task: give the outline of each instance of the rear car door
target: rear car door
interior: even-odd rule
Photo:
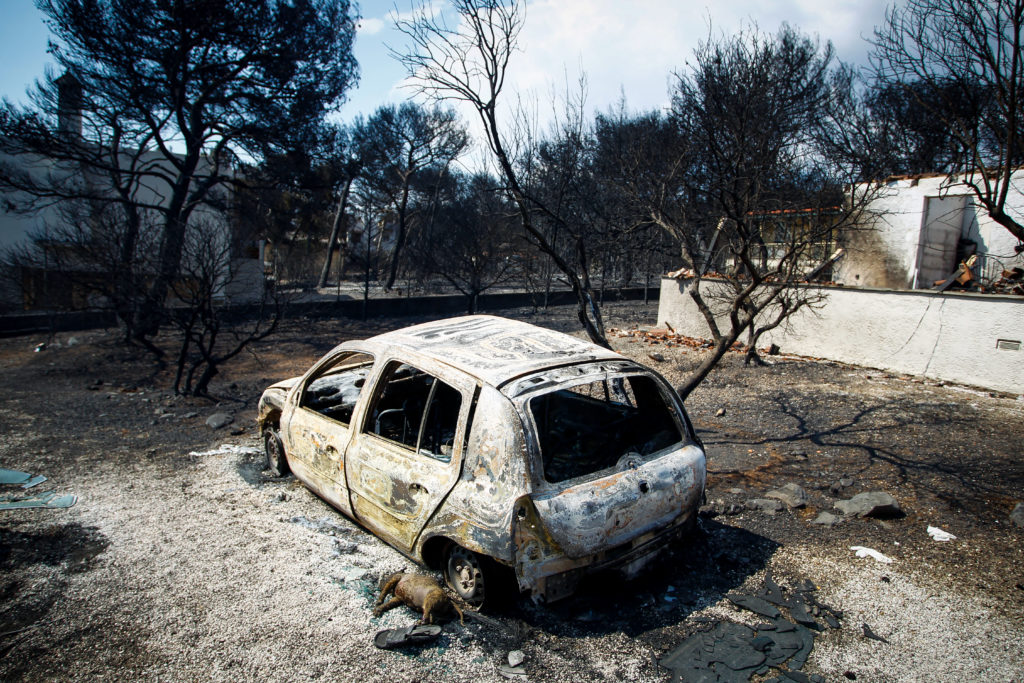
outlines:
[[[466,425],[473,388],[469,381],[456,388],[450,376],[443,380],[435,375],[400,361],[391,361],[383,370],[362,419],[362,426],[353,436],[346,455],[346,473],[354,515],[377,534],[403,550],[411,550],[419,534],[458,479]]]

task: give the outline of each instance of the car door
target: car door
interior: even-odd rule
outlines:
[[[449,379],[445,380],[405,363],[393,360],[383,370],[362,419],[361,428],[354,433],[346,457],[346,472],[354,514],[358,520],[386,540],[405,551],[411,550],[419,534],[458,479],[467,417],[473,390],[471,381],[458,388]]]
[[[351,436],[351,426],[374,360],[369,354],[353,351],[340,354],[312,371],[299,385],[293,398],[295,404],[285,428],[286,444],[294,473],[312,489],[347,514],[352,515],[344,470],[345,464],[344,455]]]

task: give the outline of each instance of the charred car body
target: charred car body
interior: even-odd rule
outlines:
[[[574,337],[519,322],[488,316],[470,316],[423,324],[337,346],[302,376],[270,386],[261,397],[258,414],[270,468],[282,474],[289,469],[314,492],[411,558],[442,571],[449,585],[467,602],[481,604],[495,572],[511,568],[520,589],[538,600],[554,601],[572,593],[583,573],[616,566],[631,575],[694,523],[706,480],[705,456],[675,392],[657,373],[620,355]]]

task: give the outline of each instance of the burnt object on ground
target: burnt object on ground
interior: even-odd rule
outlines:
[[[829,628],[839,628],[842,612],[816,600],[817,588],[809,581],[800,581],[788,594],[767,571],[762,589],[752,594],[733,593],[726,596],[733,604],[769,618],[770,622],[758,624],[753,628],[726,621],[717,622],[708,630],[696,633],[664,656],[658,663],[673,672],[673,681],[722,682],[747,682],[754,675],[767,676],[775,669],[780,674],[776,681],[819,681],[819,675],[809,676],[800,672],[812,650],[815,634],[825,628],[815,619],[820,616]],[[785,618],[776,606],[789,610],[790,619]]]

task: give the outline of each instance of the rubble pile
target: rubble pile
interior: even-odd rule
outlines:
[[[714,343],[710,340],[686,336],[675,332],[670,326],[666,328],[621,330],[616,328],[609,328],[609,334],[621,338],[629,338],[653,345],[663,345],[668,348],[679,347],[686,347],[694,349],[710,349],[714,347]],[[736,352],[742,352],[746,350],[746,345],[738,341],[731,346],[730,350]],[[768,352],[767,347],[764,352]]]
[[[1000,277],[982,290],[994,293],[1024,295],[1024,268],[1016,267],[1008,270],[1003,270]]]
[[[976,271],[977,256],[973,255],[958,265],[956,270],[944,279],[935,281],[932,289],[938,291],[967,291],[983,293],[1020,295],[1024,296],[1024,268],[1016,267],[1002,270],[999,277],[987,284],[981,279]]]

